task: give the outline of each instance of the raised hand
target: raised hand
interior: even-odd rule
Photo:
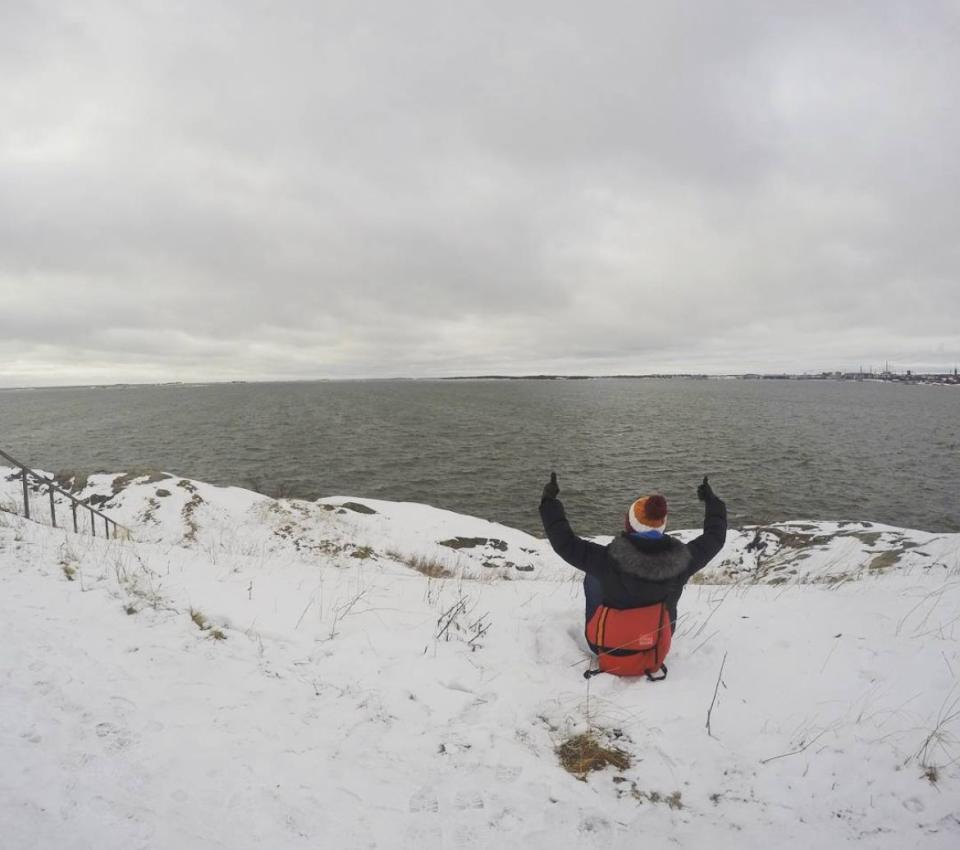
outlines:
[[[543,499],[556,499],[559,493],[559,489],[556,472],[552,472],[550,480],[543,488]]]
[[[708,476],[705,475],[701,484],[697,488],[697,496],[699,500],[705,502],[715,497],[713,491],[708,481]]]

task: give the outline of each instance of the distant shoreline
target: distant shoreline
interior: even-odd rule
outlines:
[[[600,375],[526,375],[520,376],[498,375],[454,376],[435,379],[447,381],[488,380],[665,380],[675,379],[696,380],[764,380],[862,382],[941,385],[945,386],[960,385],[960,375],[947,373],[895,374],[849,373],[794,374],[790,373],[764,374],[759,373],[725,374],[671,373],[667,374],[622,374]]]
[[[266,380],[180,381],[136,383],[132,382],[30,386],[0,386],[0,393],[32,390],[157,388],[171,387],[176,388],[241,385],[330,383],[417,382],[520,381],[655,380],[754,380],[864,382],[909,385],[960,386],[960,376],[956,373],[860,373],[824,372],[820,373],[742,373],[720,374],[692,373],[609,374],[587,375],[545,374],[510,375],[498,374],[408,377],[402,376],[363,378],[322,378]]]

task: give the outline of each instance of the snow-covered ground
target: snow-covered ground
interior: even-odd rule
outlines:
[[[960,535],[932,534],[861,523],[798,522],[732,532],[723,553],[684,593],[667,682],[657,684],[600,676],[587,682],[579,576],[536,538],[503,526],[425,506],[345,498],[290,502],[168,475],[75,478],[72,486],[133,532],[129,541],[73,534],[0,511],[0,842],[4,850],[63,848],[472,848],[799,847],[954,848],[960,846],[960,650]],[[633,763],[578,779],[563,770],[555,750],[568,736],[591,729],[627,753]],[[18,502],[21,486],[0,466],[0,507]],[[32,500],[40,522],[49,522],[46,495]],[[69,510],[60,503],[57,518],[72,529]]]

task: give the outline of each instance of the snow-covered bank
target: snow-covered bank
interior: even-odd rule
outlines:
[[[667,682],[657,685],[602,676],[587,684],[580,675],[590,662],[580,635],[582,606],[576,573],[557,559],[542,541],[514,529],[424,506],[344,498],[297,503],[156,474],[73,481],[80,495],[107,497],[101,509],[133,529],[135,542],[95,540],[0,513],[0,829],[4,848],[383,847],[736,847],[955,847],[960,839],[957,799],[959,740],[960,537],[860,524],[793,523],[735,532],[714,565],[685,594]],[[553,750],[565,737],[591,725],[618,742],[634,763],[578,781],[562,769]],[[19,484],[0,468],[0,504],[18,498]]]

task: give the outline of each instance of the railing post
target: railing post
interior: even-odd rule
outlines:
[[[49,492],[50,508],[52,525],[55,529],[57,526],[54,492],[52,485],[49,488]]]
[[[30,519],[29,489],[28,484],[28,476],[26,466],[22,470],[23,495],[24,497],[24,514],[25,518]]]
[[[110,538],[109,523],[108,518],[104,517],[105,536],[108,540]]]
[[[90,508],[91,518],[91,530],[92,536],[96,537],[96,529],[95,531],[96,523],[96,515],[92,508]]]
[[[77,507],[76,502],[71,502],[71,506],[73,521],[74,532],[79,533],[78,523],[77,516]]]

